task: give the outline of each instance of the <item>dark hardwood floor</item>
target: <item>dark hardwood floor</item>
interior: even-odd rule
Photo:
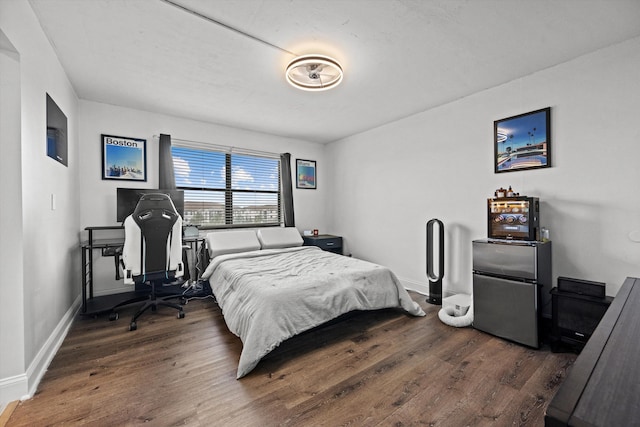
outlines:
[[[175,310],[163,308],[139,318],[137,331],[128,332],[129,312],[124,311],[116,322],[110,322],[105,318],[77,318],[46,373],[34,397],[18,404],[7,422],[7,427],[62,425],[120,426],[144,424],[151,426],[453,426],[542,426],[545,409],[575,358],[575,354],[551,353],[547,346],[537,350],[511,343],[470,328],[457,329],[442,324],[437,317],[438,307],[426,303],[420,294],[410,293],[428,313],[425,318],[412,317],[394,310],[354,313],[287,341],[260,362],[257,368],[241,380],[234,379],[242,342],[229,331],[214,300],[192,300],[185,306],[186,318],[177,320]]]

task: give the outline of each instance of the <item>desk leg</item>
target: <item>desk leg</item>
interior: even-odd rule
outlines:
[[[189,238],[182,241],[184,242],[185,248],[188,246],[188,251],[191,257],[191,262],[189,270],[190,278],[192,281],[196,282],[200,280],[205,264],[205,257],[206,253],[205,244],[205,240],[200,238]],[[185,269],[188,265],[185,261]],[[185,255],[186,259],[190,256]]]
[[[200,278],[199,269],[199,251],[199,241],[197,238],[194,242],[194,250],[192,251],[193,261],[194,278],[194,282],[198,282]]]
[[[206,250],[205,239],[200,239],[196,242],[196,246],[195,257],[196,259],[194,263],[196,272],[197,280],[201,280],[202,273],[208,264],[208,254]]]
[[[86,291],[87,281],[87,258],[86,254],[87,252],[86,248],[83,246],[81,247],[82,259],[82,313],[86,313],[87,309],[87,295]]]
[[[89,298],[93,300],[93,282],[94,284],[93,277],[93,230],[88,230],[89,247],[89,251],[88,256],[89,258],[88,262],[89,266]]]

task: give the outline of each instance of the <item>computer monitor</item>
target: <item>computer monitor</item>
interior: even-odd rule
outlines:
[[[122,223],[127,217],[133,213],[141,196],[144,194],[155,193],[160,193],[168,195],[172,200],[175,207],[181,217],[184,217],[184,190],[168,189],[150,189],[128,188],[117,188],[117,222]]]

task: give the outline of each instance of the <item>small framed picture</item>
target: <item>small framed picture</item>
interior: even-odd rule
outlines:
[[[539,168],[551,167],[551,138],[550,107],[494,121],[494,169],[496,173]]]
[[[316,161],[300,159],[296,159],[296,188],[307,189],[316,189],[317,187]]]
[[[109,180],[132,181],[147,181],[146,152],[146,140],[142,139],[116,136],[102,134],[102,180]]]

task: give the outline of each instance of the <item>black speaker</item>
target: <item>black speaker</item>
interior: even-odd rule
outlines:
[[[584,346],[593,333],[612,301],[612,297],[597,297],[571,292],[562,292],[557,287],[551,290],[552,300],[552,333],[551,338],[552,344],[562,342],[572,345],[576,350],[580,351]]]

